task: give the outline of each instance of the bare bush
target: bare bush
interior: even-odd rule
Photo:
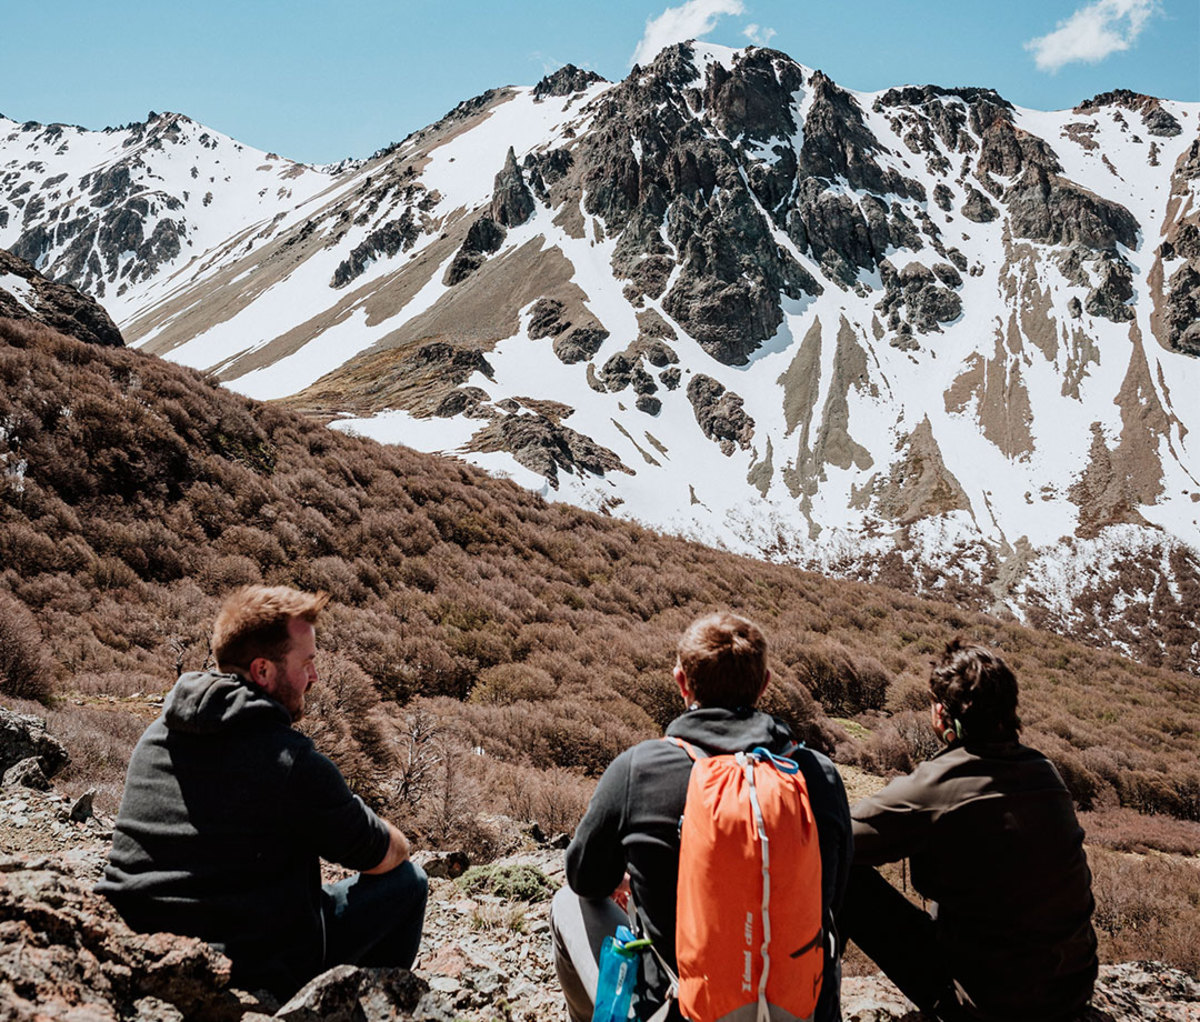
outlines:
[[[0,593],[0,691],[12,697],[45,701],[52,691],[54,666],[45,646],[37,621],[24,604],[5,593]]]

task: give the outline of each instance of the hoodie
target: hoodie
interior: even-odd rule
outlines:
[[[640,924],[661,955],[675,968],[676,886],[679,862],[679,830],[692,764],[689,755],[673,743],[652,739],[625,750],[613,761],[603,775],[566,854],[566,874],[571,889],[586,899],[610,896],[627,872]],[[801,766],[817,824],[822,866],[822,899],[827,929],[832,934],[835,912],[840,906],[853,853],[849,808],[841,777],[827,757],[796,745],[792,732],[783,721],[752,709],[713,708],[691,709],[668,725],[667,736],[678,737],[709,754],[747,751],[760,745],[777,754],[789,754]],[[645,1019],[664,1001],[668,982],[652,956],[643,955],[645,973],[638,988],[634,1014]],[[816,1019],[825,1022],[839,1018],[840,960],[829,954]]]
[[[315,750],[309,738],[293,730],[286,707],[236,675],[204,672],[182,675],[165,700],[162,714],[148,727],[132,753],[108,864],[96,891],[107,896],[131,927],[144,932],[167,931],[202,938],[230,957],[236,984],[286,996],[321,969],[324,954],[319,858],[356,870],[374,868],[384,857],[389,841],[386,825],[352,793],[335,765]]]

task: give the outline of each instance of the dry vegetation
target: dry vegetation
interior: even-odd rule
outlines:
[[[336,599],[321,624],[322,675],[308,727],[364,796],[430,843],[455,843],[483,858],[512,841],[512,820],[535,821],[548,833],[574,827],[598,773],[626,745],[657,733],[678,710],[670,668],[678,632],[700,611],[727,606],[760,620],[773,642],[768,709],[790,719],[810,744],[878,773],[907,769],[932,749],[924,682],[930,657],[957,632],[1002,650],[1021,678],[1026,740],[1056,761],[1099,838],[1115,849],[1197,852],[1200,814],[1200,681],[962,608],[740,558],[541,499],[462,464],[334,433],[292,412],[223,392],[202,375],[132,351],[93,348],[39,327],[0,320],[0,690],[7,705],[37,707],[75,753],[68,784],[99,786],[112,808],[129,751],[144,723],[148,695],[164,692],[179,672],[208,664],[207,633],[218,599],[233,586],[257,580],[330,590]],[[1191,864],[1113,854],[1096,859],[1106,947],[1125,956],[1195,932],[1197,871]]]

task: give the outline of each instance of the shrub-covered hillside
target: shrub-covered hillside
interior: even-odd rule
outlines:
[[[438,826],[451,826],[454,802],[476,782],[490,785],[488,807],[569,826],[591,778],[626,744],[656,733],[678,710],[670,670],[676,636],[696,613],[727,606],[760,620],[772,643],[771,709],[794,720],[810,742],[877,769],[902,768],[929,746],[923,689],[929,657],[956,632],[1000,648],[1020,674],[1027,737],[1057,760],[1083,807],[1125,807],[1200,820],[1200,681],[960,608],[736,557],[542,499],[464,465],[335,433],[288,410],[249,401],[215,386],[202,375],[133,351],[89,346],[34,324],[0,321],[0,689],[12,697],[67,696],[81,743],[94,751],[92,768],[115,768],[142,725],[118,712],[125,696],[165,691],[179,670],[200,668],[208,658],[206,635],[219,597],[238,584],[261,580],[329,590],[336,598],[320,629],[327,682],[316,722],[349,763],[360,787],[385,805],[432,805],[436,775],[443,791]],[[858,717],[856,725],[830,723],[813,705],[814,696],[832,718]],[[434,754],[439,744],[476,752],[465,757]]]

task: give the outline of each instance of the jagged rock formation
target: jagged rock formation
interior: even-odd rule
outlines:
[[[72,286],[48,280],[22,259],[0,248],[0,317],[38,322],[87,342],[109,346],[121,346],[124,342],[121,333],[101,305]]]

